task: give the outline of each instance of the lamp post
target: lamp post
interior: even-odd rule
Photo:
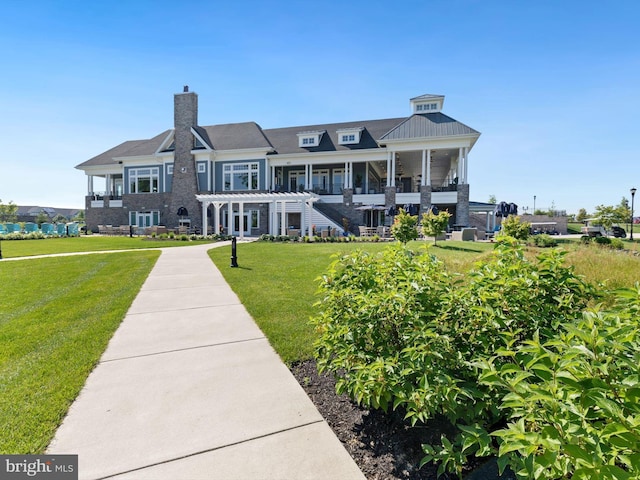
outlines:
[[[633,223],[634,215],[634,197],[637,190],[634,186],[630,191],[632,197],[631,208],[631,226],[630,231],[631,229],[630,236],[630,240],[633,241],[633,235],[634,221]]]
[[[2,256],[1,241],[2,240],[0,236],[0,261],[3,257]]]
[[[533,215],[537,214],[536,213],[536,206],[535,208],[536,200],[536,195],[534,195],[533,198]]]

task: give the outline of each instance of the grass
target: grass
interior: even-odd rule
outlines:
[[[308,319],[313,315],[313,304],[317,301],[316,292],[318,285],[316,278],[326,271],[334,253],[346,253],[358,248],[372,252],[380,251],[389,244],[383,243],[324,243],[318,244],[257,242],[238,245],[237,250],[239,268],[230,268],[230,252],[226,249],[214,249],[209,251],[210,256],[285,363],[289,364],[312,357],[313,351],[312,345],[315,335]],[[466,271],[483,254],[492,249],[492,244],[463,242],[443,242],[438,247],[432,248],[433,252],[446,263],[452,271]],[[417,242],[410,245],[415,249],[426,244]]]
[[[315,314],[313,305],[318,299],[316,292],[318,284],[316,280],[327,269],[333,253],[345,253],[358,248],[373,252],[386,248],[384,243],[326,244],[276,243],[259,242],[238,245],[238,262],[241,268],[230,268],[229,253],[226,249],[214,249],[208,253],[285,363],[290,364],[313,357],[315,333],[308,321]],[[640,257],[595,246],[585,247],[576,242],[561,245],[568,251],[567,262],[575,267],[577,273],[593,283],[605,282],[609,288],[630,287],[639,279]],[[450,272],[465,273],[494,247],[489,243],[451,242],[447,241],[430,250],[444,262]],[[534,258],[541,250],[529,247],[527,254]],[[409,246],[414,249],[424,244],[413,243]]]
[[[2,290],[0,301],[0,423],[0,454],[35,454],[43,452],[104,350],[109,340],[120,323],[159,255],[158,250],[109,254],[56,257],[10,262],[0,262],[0,283]],[[68,239],[57,241],[14,241],[21,244],[68,245],[71,241],[80,246],[86,239]],[[3,242],[3,254],[5,245],[13,242]]]
[[[189,245],[194,245],[211,242],[207,240],[197,241],[165,240],[150,240],[145,237],[132,237],[81,236],[77,237],[49,238],[37,240],[2,240],[1,245],[3,258],[10,258],[61,253],[81,252],[115,250],[140,249],[174,247]]]

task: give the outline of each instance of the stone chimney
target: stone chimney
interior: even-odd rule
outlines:
[[[178,226],[179,217],[177,212],[181,208],[186,208],[192,227],[202,227],[201,206],[194,196],[198,193],[195,159],[191,152],[194,147],[194,138],[191,128],[197,126],[198,118],[198,95],[194,92],[190,92],[186,85],[183,92],[174,95],[174,139],[175,143],[173,176],[170,209],[166,223],[170,227]]]

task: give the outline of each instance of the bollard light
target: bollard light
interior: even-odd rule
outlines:
[[[236,251],[236,239],[235,235],[232,239],[231,245],[232,249],[231,258],[231,267],[234,268],[238,267]]]
[[[2,239],[0,236],[0,261],[3,257],[2,256],[2,250],[1,243]]]
[[[634,186],[630,191],[632,197],[631,208],[631,225],[630,240],[633,241],[633,231],[634,225],[633,221],[634,217],[634,197],[637,190]]]

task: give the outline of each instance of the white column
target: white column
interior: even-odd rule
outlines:
[[[468,157],[469,147],[465,147],[464,150],[464,182],[462,183],[467,184],[468,182]]]
[[[309,164],[305,164],[305,190],[309,190],[310,188],[310,166]]]
[[[208,227],[207,212],[209,204],[208,202],[204,201],[202,203],[202,234],[206,236]]]
[[[424,148],[422,151],[422,155],[421,176],[421,180],[420,185],[425,187],[426,183],[426,158],[427,152]]]
[[[215,213],[214,224],[215,234],[219,234],[220,232],[220,211],[222,204],[220,203],[214,203]]]
[[[275,190],[276,184],[276,176],[275,172],[276,172],[275,168],[277,168],[274,166],[270,166],[271,176],[271,185],[269,189],[270,190]]]
[[[240,239],[244,239],[244,233],[245,229],[244,220],[244,202],[239,202],[239,233]]]
[[[306,204],[307,208],[308,212],[309,223],[308,230],[309,228],[308,234],[310,238],[313,235],[312,228],[312,220],[311,222],[312,216],[312,205],[311,201],[307,201]],[[303,209],[305,205],[305,204],[303,204]]]
[[[281,205],[281,235],[286,235],[286,227],[287,229],[286,222],[286,202],[282,200]]]
[[[234,224],[233,219],[233,214],[232,203],[230,200],[227,207],[228,211],[227,222],[227,234],[232,236],[233,232],[233,228]]]
[[[459,149],[457,172],[456,172],[458,179],[458,183],[463,183],[462,179],[463,171],[463,149],[461,146]]]
[[[427,148],[427,156],[426,161],[427,159],[426,170],[426,184],[427,186],[431,186],[431,150]]]
[[[106,174],[105,179],[105,195],[110,195],[111,193],[111,176],[110,174]]]
[[[350,162],[345,162],[345,166],[344,183],[343,188],[350,188],[351,184],[350,177]]]
[[[88,175],[87,178],[87,194],[89,195],[94,193],[93,190],[93,177],[92,175]]]
[[[392,152],[391,159],[391,167],[392,181],[391,186],[395,187],[396,185],[396,160],[395,156],[396,156],[395,152]]]
[[[387,181],[386,186],[389,187],[391,186],[391,174],[392,170],[391,163],[391,151],[387,152],[387,167],[386,172],[387,170]]]
[[[271,201],[270,203],[269,201],[268,220],[268,233],[273,236],[274,232],[275,215],[276,207],[276,203],[275,201]]]

